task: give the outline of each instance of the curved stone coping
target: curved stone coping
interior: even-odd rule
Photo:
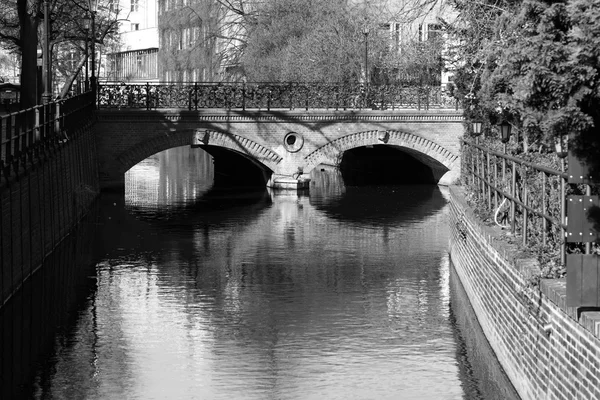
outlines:
[[[330,160],[338,154],[353,148],[366,145],[382,143],[381,140],[385,140],[385,144],[400,146],[408,148],[430,157],[451,170],[454,163],[458,160],[458,156],[452,153],[440,145],[430,140],[417,135],[405,132],[392,130],[379,131],[378,129],[369,131],[359,132],[343,136],[329,142],[323,146],[316,149],[306,156],[305,159],[310,170],[323,161]],[[385,135],[385,139],[381,138]]]

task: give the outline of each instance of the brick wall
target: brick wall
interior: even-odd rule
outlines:
[[[540,286],[532,287],[527,285],[528,278],[540,270],[536,261],[520,257],[518,248],[502,239],[497,228],[483,225],[468,206],[460,187],[452,186],[450,190],[451,202],[451,228],[450,253],[453,264],[477,316],[479,322],[497,357],[522,399],[547,399],[551,400],[600,399],[600,312],[585,312],[578,318],[576,310],[565,306],[566,291],[564,280],[543,280]]]
[[[37,269],[45,259],[68,234],[77,221],[82,218],[99,191],[97,160],[94,137],[89,123],[71,134],[69,140],[47,146],[19,176],[7,182],[3,181],[0,186],[0,307],[5,304],[8,300]]]
[[[191,144],[196,130],[227,134],[239,152],[252,155],[255,148],[244,145],[245,140],[276,153],[281,159],[272,171],[276,174],[291,175],[301,166],[307,174],[314,165],[309,156],[326,147],[338,153],[348,148],[380,143],[377,138],[377,131],[392,131],[389,144],[404,147],[414,155],[421,156],[421,161],[435,168],[451,168],[454,174],[446,180],[455,179],[459,172],[459,163],[454,161],[460,154],[460,138],[464,132],[462,112],[427,111],[418,112],[414,111],[377,112],[371,111],[257,111],[209,110],[194,112],[175,110],[154,111],[138,110],[98,110],[98,121],[94,127],[98,146],[101,184],[103,188],[123,188],[125,171],[148,156],[172,147]],[[300,151],[291,154],[284,147],[284,136],[290,132],[295,132],[303,138],[304,144]],[[342,149],[336,141],[343,137],[349,138]]]

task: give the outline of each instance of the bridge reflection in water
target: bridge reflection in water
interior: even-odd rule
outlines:
[[[65,328],[55,338],[52,353],[40,365],[31,383],[37,398],[324,399],[506,399],[505,390],[484,384],[474,370],[485,371],[496,363],[492,356],[474,359],[483,365],[471,365],[464,336],[451,317],[465,308],[451,310],[450,265],[447,254],[446,201],[442,192],[435,186],[345,187],[337,174],[316,172],[309,195],[274,193],[263,190],[244,194],[214,189],[210,182],[211,163],[180,147],[158,155],[129,171],[126,195],[103,195],[100,212],[96,267],[85,298],[75,306]]]

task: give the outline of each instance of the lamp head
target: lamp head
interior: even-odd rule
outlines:
[[[557,136],[554,138],[555,144],[555,149],[556,153],[559,158],[565,158],[568,154],[568,142],[569,136],[567,135],[559,135],[561,136]]]
[[[91,23],[91,19],[90,15],[86,12],[86,13],[82,20],[84,29],[89,31]]]
[[[512,127],[508,122],[504,121],[500,126],[501,136],[501,140],[503,143],[507,143],[509,141],[511,133]]]
[[[474,136],[478,136],[481,135],[482,131],[482,122],[477,120],[472,122],[472,132]]]

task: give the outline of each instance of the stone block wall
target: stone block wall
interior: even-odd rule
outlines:
[[[575,399],[600,399],[600,312],[584,312],[578,315],[576,310],[565,306],[566,290],[564,280],[542,280],[541,285],[531,286],[529,278],[539,270],[538,262],[521,256],[516,245],[507,243],[496,227],[485,226],[474,214],[468,205],[460,187],[452,186],[450,190],[451,202],[451,226],[450,253],[453,264],[484,332],[500,363],[522,399],[570,400]]]
[[[0,184],[0,307],[2,307],[33,273],[37,270],[44,260],[69,233],[74,225],[82,218],[99,192],[97,157],[94,137],[91,130],[92,121],[72,131],[68,139],[41,146],[39,151],[26,166],[20,168],[20,172],[8,181],[4,179]]]

